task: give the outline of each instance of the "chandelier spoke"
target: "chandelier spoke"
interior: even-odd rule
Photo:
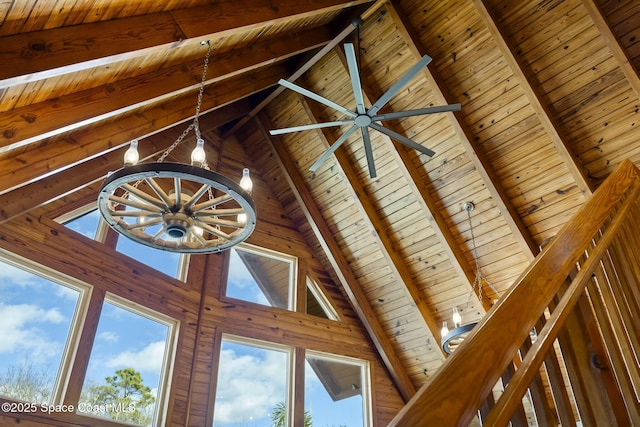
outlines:
[[[202,203],[194,205],[191,211],[195,213],[211,207],[214,207],[228,201],[233,199],[231,195],[225,194],[218,197],[214,198]]]
[[[150,212],[162,212],[162,209],[155,206],[151,204],[147,204],[141,201],[124,198],[119,196],[111,195],[108,200],[114,203],[114,204],[119,205],[127,206]]]
[[[191,208],[195,202],[207,192],[211,187],[211,186],[207,184],[203,184],[197,192],[185,203],[184,208],[185,209],[191,209]]]
[[[231,240],[231,236],[229,234],[225,233],[219,229],[210,225],[206,224],[203,223],[202,226],[203,230],[204,230],[216,236],[217,236],[226,240]]]
[[[151,239],[152,242],[157,240],[160,236],[166,232],[166,227],[164,226],[152,236]]]
[[[217,218],[199,218],[197,223],[200,224],[200,223],[210,225],[214,225],[227,227],[239,229],[245,225],[237,221],[233,221]]]
[[[204,218],[211,217],[213,218],[219,216],[225,216],[236,215],[244,213],[244,210],[241,208],[226,208],[222,209],[214,209],[210,210],[202,211],[195,213],[194,217],[200,219],[198,220],[203,220]]]
[[[151,220],[147,221],[143,221],[136,223],[128,225],[127,229],[129,230],[133,230],[141,228],[146,228],[152,226],[157,225],[162,223],[162,218],[158,218]]]
[[[125,184],[120,186],[130,194],[133,194],[139,198],[159,208],[159,209],[163,209],[167,206],[162,201],[141,190],[135,186],[130,184]]]
[[[110,210],[111,215],[118,217],[135,217],[139,218],[152,217],[161,217],[163,212],[154,212],[142,210],[137,211],[117,210]]]
[[[167,194],[157,183],[152,177],[148,177],[143,180],[148,183],[148,184],[164,202],[166,207],[169,208],[173,205]]]
[[[176,177],[174,179],[174,188],[175,194],[174,192],[175,200],[175,205],[180,206],[182,203],[181,197],[182,193],[182,184],[180,178]]]
[[[197,241],[200,245],[205,246],[207,245],[207,243],[205,239],[197,232],[194,231],[194,229],[191,229],[189,235]],[[204,231],[202,228],[201,226],[202,231]]]

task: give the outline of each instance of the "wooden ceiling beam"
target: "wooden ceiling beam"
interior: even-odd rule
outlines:
[[[141,139],[193,118],[195,113],[195,98],[191,93],[171,100],[171,102],[153,107],[138,114],[130,114],[115,121],[109,121],[78,130],[65,138],[38,148],[37,152],[30,151],[8,158],[0,160],[0,195],[31,182],[95,157],[102,155],[126,145],[131,139]],[[270,67],[263,68],[250,76],[240,76],[222,81],[207,90],[202,105],[202,114],[226,105],[272,86],[281,78],[288,75],[288,68],[281,64],[277,64]]]
[[[432,185],[428,175],[422,176],[413,161],[414,154],[404,148],[387,136],[383,134],[383,140],[389,151],[393,156],[399,169],[415,197],[451,264],[460,278],[471,286],[474,282],[476,273],[466,259],[462,247],[456,239],[445,218],[434,199],[430,194],[429,188]],[[376,93],[371,84],[368,84],[367,80],[361,77],[361,82],[365,102],[371,103],[371,99],[378,99],[383,93]],[[485,292],[482,297],[481,305],[487,310],[494,304]],[[347,68],[346,59],[343,51],[336,49],[336,53],[346,70]],[[384,126],[404,135],[403,130],[389,121]],[[427,310],[434,324],[435,330],[434,337],[440,337],[440,330],[432,316]],[[419,293],[418,289],[409,291]],[[474,289],[477,296],[478,290]]]
[[[291,75],[287,80],[291,82],[295,81],[332,50],[343,40],[355,30],[352,19],[348,19],[348,23],[344,24],[344,29],[336,35],[333,39],[317,52]],[[234,125],[226,134],[231,134],[235,132],[243,126],[261,111],[285,89],[283,86],[279,86],[266,98],[263,101],[247,114],[245,118]],[[365,10],[362,14],[358,15],[363,20],[369,17],[385,4],[386,0],[378,0]]]
[[[589,177],[587,172],[582,166],[567,144],[568,139],[558,124],[549,108],[543,101],[538,89],[531,84],[534,74],[533,72],[524,72],[528,67],[518,55],[514,54],[515,50],[505,38],[499,24],[499,19],[487,5],[485,0],[474,0],[474,4],[485,26],[488,30],[510,69],[515,77],[519,86],[524,93],[546,132],[551,139],[559,155],[578,186],[585,196],[590,196],[595,188],[595,184]]]
[[[25,83],[105,65],[131,58],[165,51],[178,46],[187,39],[205,40],[219,38],[292,20],[330,12],[370,2],[366,0],[345,1],[341,0],[288,0],[279,2],[276,8],[269,2],[256,3],[249,0],[214,2],[209,5],[132,17],[63,27],[2,37],[3,48],[0,52],[0,89],[17,84]]]
[[[621,45],[618,39],[609,24],[596,1],[592,0],[581,0],[589,14],[600,35],[611,51],[621,70],[638,98],[640,98],[640,77],[632,59]]]
[[[529,260],[533,260],[539,249],[514,206],[510,202],[508,196],[502,187],[486,156],[474,141],[474,134],[465,121],[464,114],[460,111],[447,115],[451,118],[451,124],[459,138],[460,142],[467,152],[477,171],[483,180],[496,206],[501,213],[514,238],[520,246],[524,254]],[[420,58],[426,53],[424,48],[420,46],[419,39],[412,29],[397,0],[389,0],[387,8],[403,38],[416,58]],[[426,67],[424,74],[434,95],[439,103],[444,104],[456,103],[455,99],[447,92],[445,88]]]
[[[204,59],[199,59],[115,82],[11,110],[0,115],[0,153],[30,144],[34,142],[115,116],[137,108],[144,107],[183,93],[196,90],[201,80]],[[209,68],[206,85],[283,60],[297,54],[320,47],[331,40],[331,30],[327,26],[288,34],[279,38],[262,41],[242,48],[229,51],[215,56]],[[207,50],[202,47],[202,58]]]
[[[403,258],[394,248],[394,243],[386,231],[387,227],[379,216],[371,199],[367,196],[368,192],[363,186],[354,170],[348,155],[344,150],[336,150],[334,154],[337,161],[337,171],[341,176],[348,191],[376,242],[379,250],[382,254],[395,280],[404,285],[402,289],[406,292],[407,301],[413,302],[420,314],[428,334],[435,344],[441,361],[444,361],[444,355],[439,344],[440,328],[428,307],[420,291],[415,284],[411,273],[406,266],[406,262]],[[320,114],[317,105],[308,103],[304,97],[298,94],[299,99],[309,118],[311,123],[320,123],[317,119]],[[325,149],[329,149],[332,134],[328,127],[316,130]]]
[[[265,142],[269,146],[305,217],[323,249],[334,271],[346,293],[355,311],[370,337],[401,395],[407,402],[415,393],[415,389],[394,347],[385,332],[350,266],[340,248],[314,199],[306,188],[304,179],[298,170],[296,163],[282,145],[273,142],[266,128],[268,124],[264,113],[260,113],[254,120],[263,135]]]
[[[0,195],[0,224],[43,205],[64,197],[72,193],[91,186],[97,186],[100,181],[104,179],[109,172],[119,169],[123,166],[123,156],[127,146],[120,148],[49,176],[43,179],[34,181],[16,190]],[[157,157],[172,144],[183,131],[185,126],[179,125],[147,138],[139,147],[141,161],[146,161]],[[237,110],[246,108],[246,102],[242,102],[237,106],[233,105],[222,109],[221,114],[202,116],[200,120],[200,126],[203,133],[220,125],[228,116],[237,116]],[[93,194],[95,201],[98,195]]]

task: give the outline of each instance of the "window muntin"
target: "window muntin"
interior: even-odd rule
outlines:
[[[289,400],[289,386],[291,349],[286,347],[251,339],[236,337],[224,334],[222,339],[218,374],[213,426],[218,427],[241,426],[272,427],[272,417],[280,415],[290,417],[286,409],[290,407]],[[279,408],[285,408],[284,414],[280,412]],[[284,425],[290,425],[286,421]]]
[[[309,413],[314,425],[337,425],[351,427],[362,427],[370,425],[371,419],[369,370],[367,362],[361,360],[311,351],[307,351],[305,365],[305,412]]]
[[[141,425],[159,425],[158,420],[162,419],[166,410],[167,385],[174,352],[177,325],[175,321],[125,300],[108,294],[101,313],[77,412],[85,415],[98,416]],[[135,373],[140,374],[141,384],[149,389],[135,389],[129,395],[124,387],[115,384],[130,384],[138,380],[126,381],[125,375],[131,374],[134,378]],[[113,381],[107,380],[108,377],[118,377]]]
[[[296,274],[296,258],[248,245],[241,245],[230,249],[230,259],[226,290],[226,296],[263,305],[294,310]]]
[[[0,394],[10,398],[40,403],[49,403],[61,401],[60,394],[70,369],[70,355],[77,344],[78,332],[78,319],[82,314],[83,302],[88,299],[88,287],[18,256],[3,251],[0,255],[0,317],[3,321],[3,337],[0,341]]]

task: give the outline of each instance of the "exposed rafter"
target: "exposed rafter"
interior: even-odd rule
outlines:
[[[98,66],[104,66],[126,59],[161,52],[177,47],[187,39],[215,39],[297,18],[339,10],[348,5],[368,3],[364,0],[351,1],[329,0],[308,1],[288,0],[274,8],[267,4],[255,5],[245,1],[218,3],[212,5],[112,20],[38,31],[4,37],[0,60],[4,65],[0,74],[0,88],[78,71]],[[26,52],[36,60],[25,60]]]
[[[385,333],[349,265],[336,242],[318,207],[306,188],[302,177],[296,168],[295,163],[281,146],[272,142],[266,127],[262,123],[266,118],[258,117],[256,121],[279,164],[281,170],[289,184],[306,218],[317,237],[331,263],[335,273],[339,278],[358,316],[369,333],[381,357],[394,380],[396,386],[407,402],[414,394],[415,389],[397,354],[396,350]]]
[[[498,178],[492,170],[489,162],[482,150],[478,148],[472,132],[467,125],[461,112],[453,113],[454,119],[451,123],[459,137],[461,143],[465,148],[493,198],[495,204],[503,214],[504,219],[522,248],[523,252],[530,260],[538,253],[538,248],[517,212],[510,202],[499,182]],[[395,0],[391,0],[389,10],[403,37],[416,57],[421,57],[425,53],[413,31],[407,23],[407,19]],[[426,68],[423,72],[428,80],[438,102],[447,103],[453,102],[453,97],[448,94],[444,85]]]
[[[190,92],[195,93],[202,73],[202,58],[190,61],[81,91],[15,109],[0,115],[0,152],[21,147],[40,140],[134,110],[169,101],[173,97]],[[290,34],[215,55],[215,60],[211,65],[205,86],[272,64],[278,63],[289,57],[320,47],[330,41],[329,28],[323,27]]]
[[[443,214],[436,204],[436,200],[429,194],[429,176],[421,176],[413,161],[414,154],[399,147],[389,138],[382,137],[386,147],[396,158],[398,166],[408,185],[411,189],[417,200],[434,233],[438,238],[452,265],[462,280],[472,284],[475,278],[475,272],[464,256],[463,250],[456,240],[454,233],[448,226]],[[365,99],[369,102],[371,98],[376,99],[379,95],[374,93],[374,89],[366,80],[362,82]],[[482,304],[485,310],[491,307],[492,303],[485,294]],[[389,124],[389,128],[399,133],[404,132],[397,125]],[[346,67],[346,58],[338,53],[342,63]],[[435,337],[439,337],[440,327],[436,327]]]
[[[398,283],[402,283],[407,292],[406,297],[414,303],[431,336],[427,341],[435,343],[438,351],[440,346],[437,346],[440,328],[434,318],[403,260],[401,256],[395,249],[392,240],[387,231],[387,225],[376,213],[376,208],[373,204],[353,167],[348,155],[342,150],[337,150],[335,155],[339,172],[344,179],[344,183],[365,222],[366,226],[371,232],[384,259],[388,265],[394,278]],[[299,100],[307,113],[311,123],[317,123],[318,113],[314,109],[302,96],[298,96]],[[330,141],[333,135],[328,129],[324,128],[317,131],[323,143],[323,148],[327,149],[330,145]]]
[[[595,186],[584,169],[567,146],[567,137],[563,135],[561,128],[552,117],[552,113],[542,99],[537,90],[532,83],[532,72],[526,70],[526,65],[514,54],[515,49],[508,43],[503,35],[498,21],[484,0],[473,0],[481,18],[494,39],[503,56],[517,79],[520,86],[526,95],[533,109],[553,143],[579,188],[587,196],[593,193]]]
[[[165,105],[155,106],[145,111],[144,115],[130,114],[116,122],[108,121],[75,132],[69,137],[47,145],[39,151],[38,156],[28,156],[24,158],[11,158],[0,160],[0,195],[15,189],[27,183],[44,177],[54,171],[64,169],[112,151],[127,144],[130,140],[154,134],[176,124],[193,118],[194,94],[187,94],[174,99],[170,104],[170,111]],[[202,105],[202,112],[204,113],[270,87],[282,76],[286,74],[286,68],[277,64],[270,67],[264,68],[255,74],[251,82],[241,76],[234,77],[218,84],[206,92]]]
[[[606,42],[625,77],[635,92],[637,97],[640,99],[640,77],[638,67],[634,66],[635,62],[628,52],[621,45],[606,19],[603,15],[600,7],[596,1],[592,0],[582,0],[583,5],[587,10],[604,41]]]

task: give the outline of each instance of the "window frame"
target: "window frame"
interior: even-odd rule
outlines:
[[[85,322],[93,289],[91,285],[47,267],[29,259],[0,248],[0,261],[27,272],[62,286],[70,288],[79,292],[74,313],[69,326],[69,330],[55,378],[51,398],[49,403],[55,405],[63,403],[71,375],[72,370],[80,344],[81,335]]]
[[[158,394],[157,393],[152,425],[161,425],[163,421],[166,423],[168,411],[168,403],[170,398],[171,386],[175,364],[180,325],[178,320],[137,303],[106,291],[103,303],[108,303],[121,309],[167,326],[167,338],[165,344],[165,349],[163,357],[162,368],[159,374]],[[88,414],[81,414],[81,415],[99,419],[106,419]],[[126,425],[130,424],[107,419],[108,421]],[[87,360],[87,367],[91,360],[90,356]],[[99,320],[95,326],[97,331]],[[101,309],[100,318],[103,312]]]
[[[241,243],[230,249],[243,251],[253,255],[262,256],[274,260],[285,262],[289,264],[289,279],[287,296],[288,301],[286,310],[295,312],[297,309],[297,302],[298,288],[297,284],[298,266],[299,261],[298,257],[263,247],[245,243]],[[278,308],[271,305],[265,305],[227,295],[229,280],[229,272],[228,270],[223,285],[220,296],[222,300],[227,300],[240,301],[251,304],[254,304],[261,307]],[[226,267],[229,271],[230,266]]]
[[[340,317],[336,309],[327,296],[322,290],[316,280],[307,273],[305,283],[307,291],[311,292],[314,297],[325,313],[328,319],[334,321],[341,321]]]
[[[213,426],[215,410],[219,385],[220,360],[222,349],[222,344],[224,341],[239,345],[249,346],[267,350],[283,352],[287,354],[287,360],[285,378],[286,378],[285,385],[285,408],[293,408],[294,402],[294,392],[295,370],[294,366],[295,360],[295,347],[254,338],[224,332],[217,335],[219,338],[217,345],[218,347],[216,365],[218,367],[211,372],[215,374],[215,378],[211,377],[212,383],[216,386],[212,390],[213,398],[209,400],[213,407],[213,411],[211,411],[211,420],[208,419],[206,425]],[[285,425],[289,426],[293,424],[293,411],[288,410],[286,414],[286,421]]]
[[[352,365],[360,367],[360,371],[362,382],[361,388],[362,398],[362,408],[363,426],[368,427],[373,425],[372,389],[371,370],[371,365],[370,361],[347,356],[334,354],[310,349],[305,349],[304,360],[305,358],[305,368],[306,370],[307,357]]]

